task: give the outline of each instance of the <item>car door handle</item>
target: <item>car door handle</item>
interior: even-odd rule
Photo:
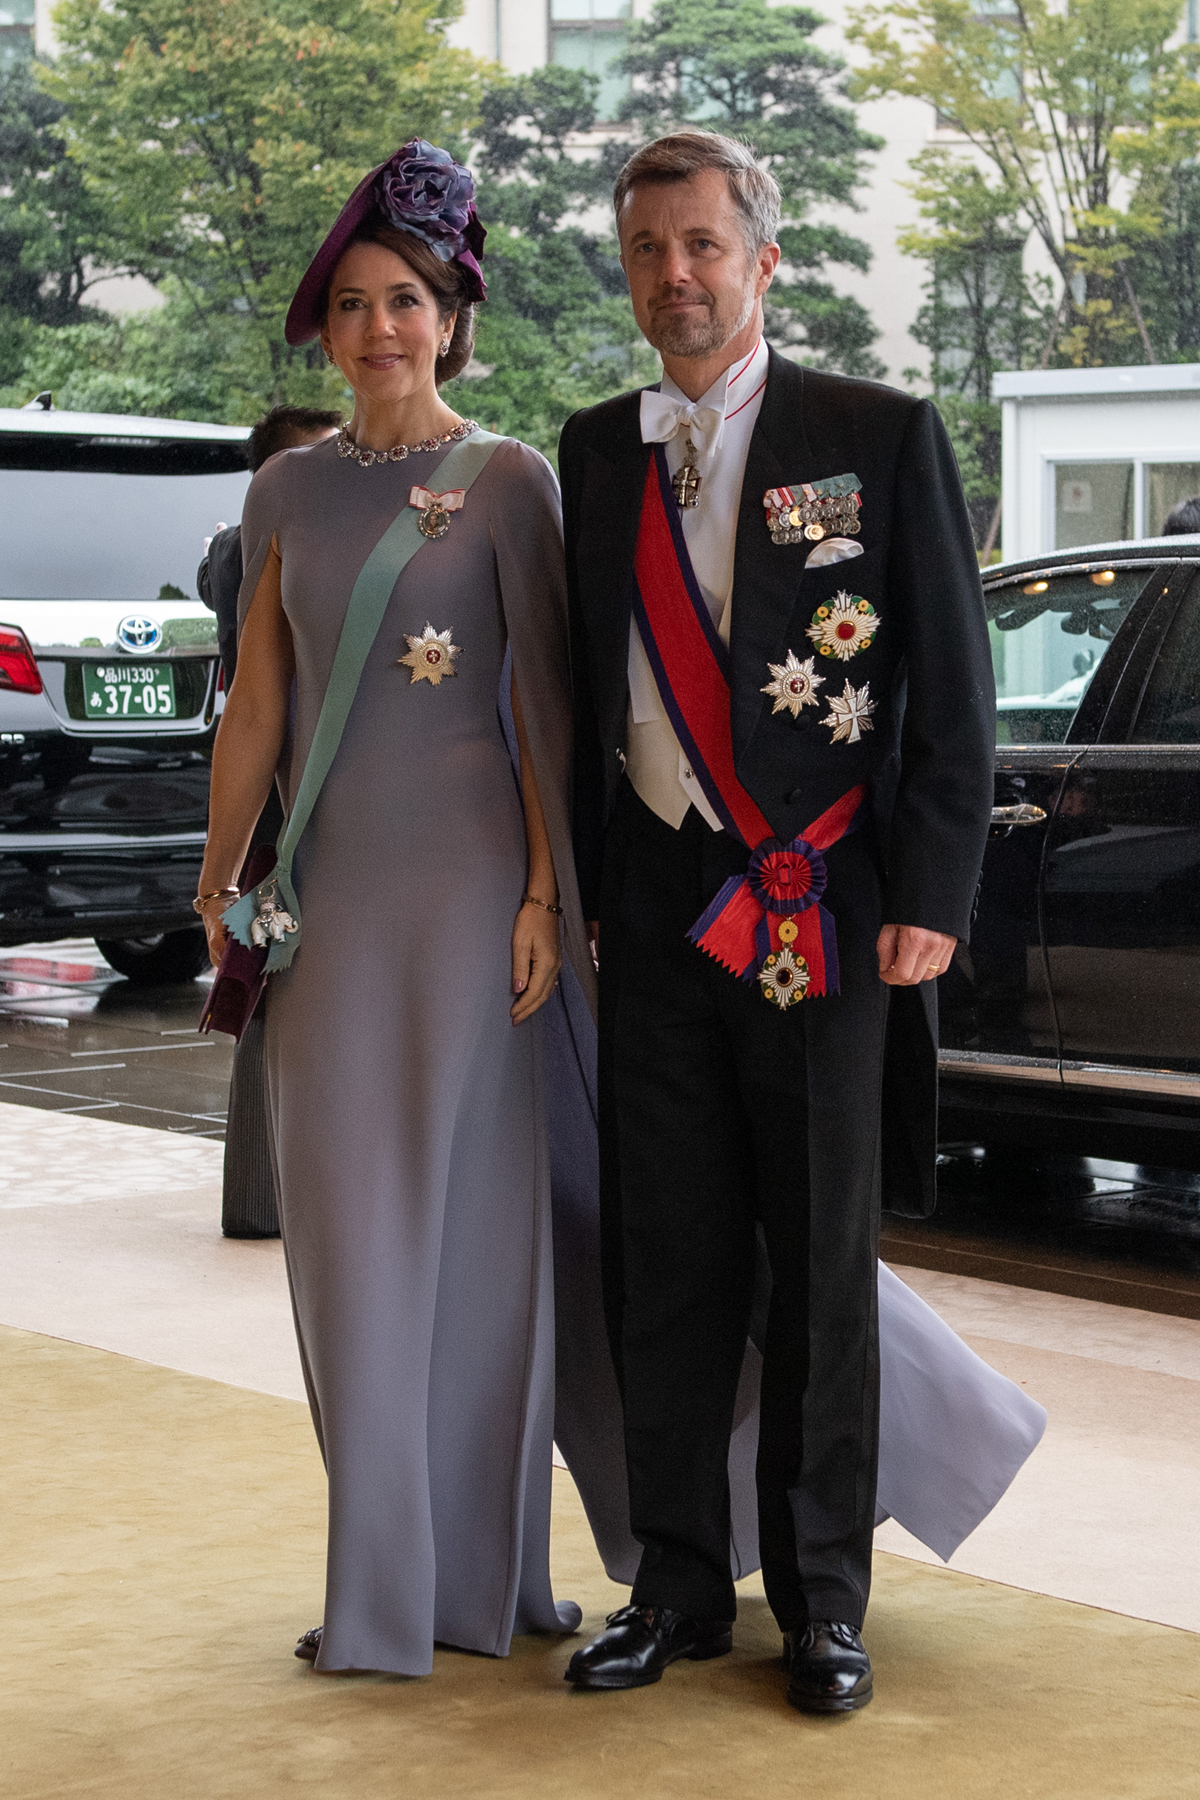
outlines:
[[[991,825],[996,826],[1015,826],[1042,824],[1047,818],[1046,810],[1029,802],[993,807],[991,814]]]

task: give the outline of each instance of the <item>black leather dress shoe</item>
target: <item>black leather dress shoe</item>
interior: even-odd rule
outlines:
[[[298,1659],[311,1663],[315,1662],[319,1651],[322,1637],[323,1626],[319,1625],[308,1631],[300,1638],[295,1647],[294,1654]]]
[[[839,1621],[811,1622],[804,1630],[784,1633],[784,1662],[789,1671],[787,1702],[803,1712],[827,1714],[854,1711],[868,1704],[873,1697],[873,1678],[871,1664],[857,1629]]]
[[[726,1654],[732,1649],[732,1628],[728,1622],[694,1619],[668,1608],[629,1605],[608,1616],[605,1630],[571,1657],[564,1679],[584,1689],[628,1689],[657,1683],[669,1665],[679,1659],[705,1660]]]

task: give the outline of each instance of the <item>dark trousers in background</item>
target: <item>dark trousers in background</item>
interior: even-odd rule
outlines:
[[[746,849],[690,811],[678,833],[658,819],[625,784],[606,843],[600,938],[600,1096],[602,1212],[606,1310],[624,1406],[632,1526],[644,1550],[632,1598],[704,1618],[731,1619],[736,1611],[730,1556],[727,1456],[753,1301],[757,1230],[765,1237],[773,1283],[765,1337],[757,1479],[761,1557],[768,1601],[783,1630],[824,1618],[861,1625],[869,1591],[878,1441],[877,1281],[879,1100],[887,998],[873,959],[880,909],[878,872],[865,837],[851,837],[830,852],[828,901],[838,923],[843,993],[780,1011],[689,943],[686,934],[728,875],[746,870]]]
[[[277,1237],[280,1233],[268,1135],[265,1067],[264,1062],[265,996],[234,1050],[227,1121],[222,1200],[222,1233],[229,1238]],[[252,847],[276,840],[285,815],[274,787],[253,834]]]

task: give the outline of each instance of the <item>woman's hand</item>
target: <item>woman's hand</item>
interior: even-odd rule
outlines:
[[[527,901],[522,906],[515,921],[512,937],[512,991],[517,996],[510,1010],[512,1021],[516,1025],[531,1017],[545,1001],[554,988],[562,962],[559,921],[556,915]]]
[[[202,921],[205,929],[210,960],[214,968],[218,968],[228,940],[228,933],[223,922],[223,911],[234,902],[231,897],[214,897],[203,906]]]

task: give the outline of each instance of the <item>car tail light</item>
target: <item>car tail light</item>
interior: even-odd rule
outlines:
[[[43,683],[31,648],[24,634],[19,628],[0,625],[0,688],[35,695],[43,692]]]

